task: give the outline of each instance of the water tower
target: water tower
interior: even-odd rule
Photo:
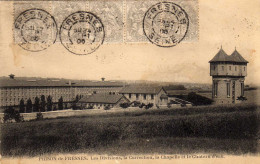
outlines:
[[[247,74],[247,65],[248,61],[245,60],[239,53],[235,48],[235,50],[231,55],[227,55],[223,49],[222,50],[222,46],[218,53],[214,56],[212,60],[209,61],[210,65],[210,76],[212,76],[212,97],[216,104],[223,104],[238,103],[245,99],[244,94],[244,85],[245,77]]]

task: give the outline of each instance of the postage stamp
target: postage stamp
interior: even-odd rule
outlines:
[[[104,24],[104,28],[106,33],[106,38],[105,36],[104,44],[107,43],[122,43],[123,41],[123,31],[124,27],[123,16],[123,1],[121,0],[108,0],[110,1],[104,0],[100,1],[96,1],[92,0],[94,1],[89,1],[89,7],[88,11],[89,11],[95,14],[101,19],[103,24]]]
[[[50,46],[51,45],[55,43],[57,35],[57,25],[53,16],[51,15],[46,11],[42,9],[28,9],[21,13],[20,14],[15,20],[14,25],[14,34],[15,42],[24,49],[26,50],[35,52],[44,50]]]
[[[126,3],[126,21],[125,19],[126,27],[126,43],[146,43],[150,42],[146,35],[144,33],[143,25],[144,21],[144,17],[147,13],[151,12],[151,9],[159,3],[164,4],[176,4],[176,9],[178,5],[179,12],[180,11],[185,11],[188,22],[189,27],[188,28],[184,38],[182,39],[182,43],[196,42],[199,38],[199,20],[198,15],[199,11],[198,6],[198,1],[196,0],[169,0],[165,1],[151,0],[145,0],[141,1],[135,0],[127,0]],[[157,18],[162,17],[160,18],[167,17],[167,12],[162,12],[164,13],[159,14]],[[146,24],[146,26],[148,29],[150,25]],[[169,14],[173,17],[174,15]]]
[[[97,16],[92,13],[83,11],[78,11],[68,16],[63,22],[60,28],[60,38],[61,42],[66,49],[72,53],[79,55],[84,55],[89,54],[95,51],[103,43],[105,36],[105,34],[104,27],[101,21]]]
[[[143,21],[143,27],[144,33],[149,40],[149,41],[158,46],[163,47],[171,47],[177,45],[185,36],[188,30],[189,25],[189,21],[187,13],[178,5],[174,3],[170,2],[159,2],[148,9],[148,10],[145,14]]]
[[[70,14],[80,11],[89,11],[88,6],[88,1],[54,1],[49,2],[51,3],[50,6],[52,15],[54,15],[56,21],[58,26],[59,29],[60,27],[63,22]],[[56,44],[61,44],[61,43],[60,39],[57,39]],[[95,13],[94,11],[93,13]]]
[[[48,1],[44,2],[26,1],[14,3],[14,42],[19,45],[24,49],[30,51],[40,51],[46,49],[55,42],[57,46],[62,44],[70,52],[80,55],[92,53],[102,44],[125,44],[152,43],[161,47],[172,47],[179,43],[194,42],[198,41],[199,32],[198,17],[198,0],[170,0],[166,1],[154,0],[102,0],[98,1],[94,0],[88,1]],[[73,20],[80,19],[81,15],[93,18],[93,20]],[[101,29],[101,31],[95,31]]]

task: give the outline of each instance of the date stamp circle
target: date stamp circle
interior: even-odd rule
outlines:
[[[14,42],[24,49],[29,51],[36,52],[41,51],[46,49],[51,45],[55,43],[57,36],[58,32],[57,31],[57,25],[53,16],[50,15],[47,11],[40,9],[30,9],[21,13],[16,19],[14,23]]]
[[[175,46],[182,41],[186,34],[188,30],[189,26],[189,21],[187,13],[178,5],[174,3],[170,2],[160,2],[156,4],[149,8],[145,14],[143,21],[143,30],[145,35],[148,39],[149,41],[158,46],[163,47],[170,47]]]
[[[79,55],[86,55],[92,53],[97,49],[99,48],[101,44],[103,44],[105,36],[104,26],[103,25],[101,21],[97,16],[92,13],[83,11],[78,11],[68,16],[63,22],[60,28],[60,38],[61,42],[66,49],[72,53]]]

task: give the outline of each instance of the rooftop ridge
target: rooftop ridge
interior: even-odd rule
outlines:
[[[218,62],[228,62],[243,63],[248,63],[248,61],[244,59],[241,55],[236,49],[236,47],[233,53],[231,55],[227,55],[226,52],[222,49],[222,45],[220,49],[218,52],[209,62],[209,63]]]

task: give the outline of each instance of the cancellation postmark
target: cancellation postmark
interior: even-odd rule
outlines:
[[[143,21],[143,30],[145,35],[148,39],[149,41],[158,46],[163,47],[171,47],[176,45],[181,42],[184,38],[188,30],[189,26],[189,21],[187,13],[178,5],[174,3],[170,2],[160,2],[156,4],[149,8],[145,14]]]
[[[80,11],[73,13],[66,18],[63,22],[60,28],[60,38],[61,42],[66,49],[72,53],[79,55],[85,55],[89,54],[93,52],[100,47],[100,45],[104,43],[105,34],[104,27],[101,21],[97,16],[90,12],[83,11]]]
[[[42,9],[29,9],[24,11],[15,19],[14,26],[14,35],[15,43],[16,43],[24,49],[26,50],[35,52],[44,50],[48,48],[50,46],[55,43],[57,36],[57,25],[53,16],[52,16],[46,11]]]

